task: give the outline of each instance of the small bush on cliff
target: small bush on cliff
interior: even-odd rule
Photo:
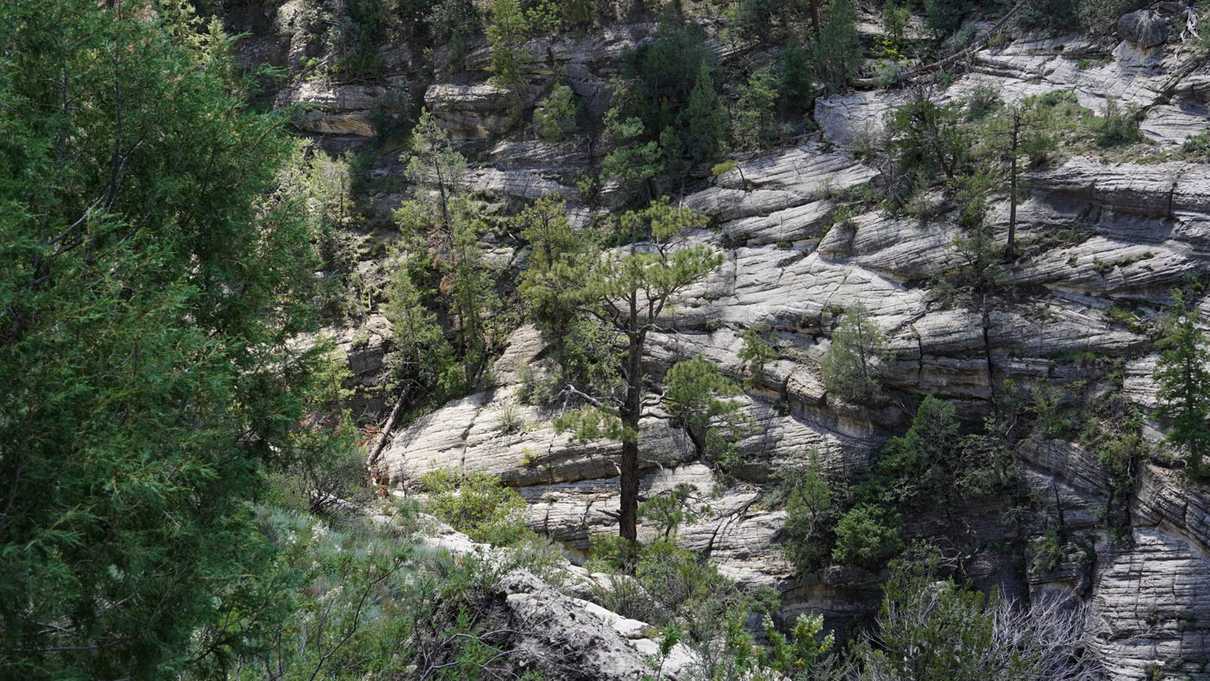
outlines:
[[[574,131],[576,125],[577,105],[575,94],[570,87],[564,84],[560,84],[555,86],[547,96],[538,105],[533,112],[533,121],[535,130],[542,139],[552,142],[560,141],[566,136]]]
[[[882,365],[887,357],[885,339],[876,322],[872,320],[864,306],[857,304],[845,313],[833,334],[831,344],[820,365],[826,390],[847,400],[860,402],[872,400],[879,394]]]
[[[902,547],[901,531],[898,515],[877,505],[861,504],[851,509],[840,518],[835,529],[836,540],[832,555],[833,560],[840,564],[858,566],[877,571],[891,558],[898,554]]]
[[[462,477],[448,470],[437,470],[424,475],[421,479],[421,486],[429,496],[427,508],[434,515],[474,540],[500,546],[514,545],[534,535],[524,524],[526,503],[515,490],[502,485],[497,477],[488,473],[472,472]]]
[[[530,30],[529,23],[521,6],[520,0],[494,0],[491,6],[490,21],[486,29],[486,33],[491,49],[491,68],[493,79],[501,86],[515,91],[524,86],[525,80],[523,69],[526,55],[524,46]]]
[[[1108,148],[1132,144],[1143,140],[1139,128],[1139,123],[1132,111],[1122,109],[1114,99],[1108,99],[1104,116],[1092,120],[1090,124],[1097,146],[1104,148]]]
[[[1163,335],[1159,344],[1162,352],[1156,371],[1156,378],[1159,385],[1160,416],[1169,424],[1168,443],[1184,456],[1191,476],[1198,479],[1208,478],[1204,458],[1210,447],[1210,372],[1206,368],[1210,353],[1206,339],[1199,326],[1200,316],[1195,305],[1188,302],[1183,291],[1173,291],[1173,309],[1164,322]]]
[[[794,565],[799,574],[811,573],[824,567],[831,557],[835,540],[835,526],[839,516],[837,500],[823,474],[819,457],[816,452],[810,452],[806,466],[801,470],[788,474],[784,483],[789,492],[786,498],[785,542],[783,549],[786,556]]]
[[[1025,609],[1003,598],[987,596],[953,580],[941,578],[939,554],[933,549],[914,550],[912,559],[895,563],[890,580],[885,584],[883,600],[875,628],[853,646],[851,653],[860,670],[857,681],[875,681],[883,679],[912,679],[916,681],[976,681],[992,679],[999,681],[1091,681],[1102,677],[1101,665],[1085,649],[1085,611],[1081,605],[1062,599],[1044,599]]]

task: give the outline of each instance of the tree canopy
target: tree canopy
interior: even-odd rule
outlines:
[[[250,112],[244,105],[244,86],[228,56],[230,43],[217,24],[202,25],[185,2],[99,4],[92,0],[17,0],[0,5],[0,249],[0,478],[0,675],[8,678],[165,678],[192,661],[184,653],[203,628],[240,609],[246,625],[269,611],[251,594],[247,576],[272,555],[255,528],[247,501],[261,494],[264,470],[287,463],[304,443],[297,436],[308,405],[309,378],[325,352],[288,341],[314,328],[315,232],[297,191],[282,182],[284,167],[299,160],[278,116]],[[242,644],[242,633],[229,630],[197,653],[205,658]]]

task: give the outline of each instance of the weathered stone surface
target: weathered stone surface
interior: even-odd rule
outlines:
[[[1159,143],[1176,145],[1182,144],[1191,137],[1205,131],[1210,123],[1210,107],[1203,101],[1181,99],[1172,104],[1158,105],[1149,110],[1140,125],[1140,130],[1148,139]]]
[[[844,154],[826,152],[818,144],[806,144],[792,149],[758,157],[738,163],[737,167],[719,176],[715,186],[686,197],[685,205],[715,218],[742,243],[750,236],[761,236],[761,227],[775,230],[787,221],[803,221],[803,216],[788,211],[827,199],[836,194],[868,182],[878,175],[877,171],[860,164]],[[770,218],[763,222],[733,225],[729,228],[724,224],[755,217]],[[806,217],[807,222],[822,220],[829,206],[816,206],[816,217]],[[764,234],[757,243],[767,243],[790,239]]]
[[[1204,553],[1210,550],[1210,491],[1187,481],[1181,473],[1146,464],[1143,468],[1134,508],[1134,520],[1138,526],[1157,527],[1179,535],[1188,540]]]
[[[1065,527],[1072,529],[1092,529],[1102,525],[1105,509],[1110,500],[1111,490],[1109,477],[1094,452],[1090,452],[1077,444],[1059,440],[1030,439],[1017,448],[1020,458],[1026,466],[1026,481],[1032,493],[1055,517],[1056,525],[1060,514]]]
[[[517,123],[518,117],[515,112],[518,105],[516,97],[520,96],[524,105],[527,94],[515,95],[505,88],[485,83],[472,85],[436,84],[429,87],[424,96],[425,105],[442,126],[454,136],[473,139],[491,137],[505,132]]]
[[[1204,171],[1204,166],[1183,162],[1107,165],[1085,157],[1076,157],[1053,169],[1032,173],[1029,178],[1030,186],[1049,195],[1087,203],[1096,208],[1144,218],[1180,218],[1186,214],[1205,214],[1210,211],[1210,179]]]
[[[371,137],[376,134],[374,122],[374,111],[386,101],[389,92],[386,87],[366,85],[331,85],[307,80],[294,88],[283,91],[278,97],[278,106],[296,104],[302,106],[292,123],[303,131],[323,134]]]
[[[1144,49],[1161,45],[1167,40],[1169,33],[1169,21],[1153,9],[1142,9],[1122,15],[1119,19],[1117,26],[1118,34],[1124,39]]]
[[[526,662],[525,666],[541,670],[549,678],[589,681],[632,681],[654,670],[645,657],[658,650],[658,644],[640,635],[647,625],[620,616],[591,603],[564,595],[526,572],[516,572],[505,577],[500,584],[513,636],[512,653]],[[662,671],[667,678],[678,679],[677,668],[690,662],[690,654],[682,645]]]
[[[653,629],[646,623],[622,616],[585,599],[569,594],[595,582],[604,583],[603,577],[564,562],[553,567],[570,586],[562,591],[525,569],[513,569],[499,578],[491,588],[494,598],[485,606],[491,610],[484,617],[500,619],[504,625],[493,641],[509,652],[509,663],[517,670],[540,670],[545,677],[586,681],[635,681],[657,670],[651,658],[659,649],[659,644],[648,636]],[[509,565],[508,550],[475,543],[465,536],[434,520],[430,520],[429,527],[420,542],[430,549],[458,555],[473,555],[480,559]],[[665,659],[659,671],[671,681],[687,679],[686,670],[695,660],[695,654],[686,646],[678,644]],[[374,520],[388,525],[393,521],[388,515],[379,515]]]
[[[1210,585],[1210,561],[1186,540],[1152,528],[1135,528],[1131,548],[1108,557],[1098,572],[1090,619],[1094,638],[1093,646],[1114,681],[1142,681],[1157,678],[1202,678],[1210,639],[1210,601],[1204,597]]]

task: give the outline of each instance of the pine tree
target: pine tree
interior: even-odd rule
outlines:
[[[529,32],[529,26],[519,0],[493,0],[491,7],[491,20],[485,31],[491,48],[491,69],[495,80],[502,86],[514,91],[524,86],[525,82],[522,72],[525,50],[524,46]]]
[[[640,235],[643,239],[618,249],[603,251],[591,246],[576,254],[556,254],[549,260],[535,262],[531,267],[546,266],[548,272],[526,276],[532,284],[526,290],[531,306],[551,299],[555,291],[562,291],[577,318],[594,320],[610,331],[621,351],[614,366],[621,379],[617,392],[601,393],[593,386],[567,386],[568,391],[588,406],[565,414],[555,423],[559,429],[572,432],[581,440],[608,438],[621,441],[619,533],[630,542],[636,541],[639,482],[639,424],[654,405],[648,398],[647,369],[642,360],[648,337],[676,296],[720,264],[721,258],[705,246],[680,244],[682,232],[703,225],[706,218],[688,209],[671,206],[664,198],[643,209],[622,214],[616,226],[617,235]]]
[[[478,241],[484,226],[473,203],[464,190],[466,159],[455,147],[448,134],[430,112],[424,111],[413,131],[405,174],[413,183],[412,194],[395,212],[395,218],[404,234],[404,240],[414,267],[428,270],[435,278],[439,289],[448,294],[449,310],[455,324],[457,354],[463,365],[462,388],[471,389],[486,368],[491,331],[488,318],[496,303],[493,283],[484,264]]]
[[[695,83],[682,116],[682,126],[684,130],[684,150],[693,161],[700,162],[715,158],[719,153],[721,145],[726,138],[726,111],[715,88],[712,76],[712,65],[706,60],[700,64]]]
[[[1187,458],[1189,473],[1198,479],[1206,476],[1203,459],[1210,446],[1210,424],[1206,421],[1210,414],[1210,372],[1206,369],[1210,357],[1205,338],[1199,327],[1200,316],[1196,308],[1187,302],[1182,291],[1173,291],[1173,309],[1165,321],[1163,338],[1160,343],[1162,352],[1156,371],[1156,378],[1159,385],[1160,416],[1170,425],[1167,441]]]
[[[438,249],[445,249],[452,245],[454,228],[451,204],[454,197],[462,188],[467,165],[465,157],[455,148],[448,134],[426,108],[422,113],[413,130],[408,153],[400,160],[406,161],[405,176],[414,186],[412,199],[404,203],[396,213],[396,221],[406,228],[424,233],[432,224],[432,214],[439,211],[440,215]]]

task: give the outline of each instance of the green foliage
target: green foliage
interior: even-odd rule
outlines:
[[[712,77],[716,59],[706,43],[706,37],[701,28],[693,24],[664,22],[653,39],[634,50],[626,59],[627,74],[634,79],[635,114],[639,117],[650,134],[657,136],[659,131],[675,125],[703,73]]]
[[[904,506],[935,505],[959,498],[960,492],[955,483],[966,467],[956,409],[952,403],[928,396],[922,401],[908,431],[902,436],[892,438],[884,448],[876,470],[887,481],[880,486],[885,499]]]
[[[815,678],[815,672],[823,659],[831,650],[836,640],[832,631],[822,636],[824,623],[822,615],[799,615],[787,636],[778,631],[773,625],[772,619],[766,615],[763,625],[765,636],[769,644],[767,649],[761,656],[761,666],[766,670],[781,674],[784,678],[805,680]]]
[[[812,70],[815,80],[822,84],[826,93],[839,93],[862,66],[863,56],[856,24],[856,7],[853,0],[830,0],[825,18],[819,31],[807,48],[811,56]]]
[[[1018,24],[1028,30],[1054,30],[1060,27],[1071,27],[1077,25],[1080,17],[1081,0],[1036,0],[1025,5],[1019,14],[1017,20]]]
[[[786,110],[795,112],[812,111],[817,93],[815,82],[814,65],[811,52],[800,44],[789,44],[780,51],[776,65],[776,70],[778,77],[778,86],[781,96],[781,104]]]
[[[532,557],[514,550],[486,558],[475,554],[456,556],[417,547],[415,514],[404,510],[388,528],[352,519],[338,524],[322,525],[301,515],[265,508],[258,513],[262,532],[272,540],[279,557],[273,566],[250,580],[287,613],[271,627],[250,628],[244,618],[234,618],[203,634],[198,644],[224,651],[220,662],[209,666],[184,679],[227,679],[234,681],[261,678],[261,670],[272,670],[272,677],[286,681],[321,679],[352,681],[370,678],[425,678],[441,680],[515,678],[509,660],[508,637],[500,633],[493,605],[501,577],[518,567],[533,568]],[[248,641],[242,650],[231,649],[231,641]]]
[[[596,321],[622,349],[624,354],[614,355],[611,373],[624,379],[605,386],[581,386],[575,389],[586,404],[583,408],[566,413],[555,422],[558,429],[573,432],[580,441],[605,437],[622,441],[622,534],[633,541],[637,519],[638,427],[646,406],[644,402],[645,384],[642,356],[647,336],[678,293],[707,275],[722,259],[705,245],[681,245],[684,232],[703,226],[706,218],[690,209],[672,206],[666,199],[659,199],[642,210],[625,212],[614,223],[613,237],[631,241],[631,246],[602,252],[595,243],[581,250],[553,252],[549,260],[531,263],[535,270],[531,280],[543,282],[527,293],[531,309],[558,297],[557,309],[574,311],[572,317],[581,321]],[[611,391],[615,385],[624,391],[623,395],[599,391],[603,387]],[[556,320],[546,319],[541,323],[550,325]]]
[[[882,603],[874,631],[852,646],[851,655],[860,671],[855,678],[859,681],[876,681],[882,679],[913,679],[917,681],[979,681],[987,678],[1008,681],[1074,681],[1102,677],[1103,669],[1085,650],[1084,612],[1079,606],[1057,600],[1037,602],[1027,608],[1013,606],[941,576],[939,551],[928,549],[912,551],[917,555],[894,564],[891,577],[884,585]]]
[[[835,543],[832,553],[832,559],[841,564],[858,566],[873,570],[881,569],[888,560],[898,554],[902,548],[901,530],[898,515],[876,505],[859,504],[848,511],[839,518],[835,528]]]
[[[412,198],[405,201],[395,213],[395,219],[404,234],[404,242],[412,259],[410,267],[437,281],[455,331],[455,353],[462,366],[461,387],[468,390],[478,382],[486,368],[491,348],[502,331],[493,322],[492,313],[497,304],[492,276],[484,264],[479,238],[485,227],[474,204],[463,194],[466,160],[454,146],[447,133],[426,109],[414,128],[406,159],[405,175],[413,184]],[[413,272],[412,285],[418,282]]]
[[[495,81],[501,86],[514,91],[525,85],[525,79],[522,71],[526,55],[524,46],[530,30],[529,23],[519,0],[492,0],[490,20],[485,32],[491,49],[491,70]]]
[[[555,86],[547,96],[543,98],[534,111],[533,116],[534,127],[540,138],[552,142],[560,141],[575,130],[577,113],[578,108],[575,95],[571,88],[563,83]]]
[[[285,495],[285,505],[295,500],[294,508],[320,514],[334,511],[347,502],[366,501],[365,487],[364,453],[358,443],[358,433],[348,409],[341,406],[352,392],[343,386],[351,378],[343,352],[329,351],[323,362],[317,365],[313,373],[305,405],[307,412],[303,425],[290,434],[290,444],[293,455],[281,468],[274,481],[275,491]]]
[[[736,24],[740,34],[746,38],[764,41],[773,39],[773,20],[778,17],[784,21],[786,17],[786,10],[792,4],[783,0],[739,0],[736,6]]]
[[[1206,422],[1210,414],[1210,372],[1206,368],[1210,355],[1205,338],[1199,327],[1200,316],[1195,305],[1188,303],[1183,292],[1173,290],[1173,307],[1163,324],[1162,338],[1158,344],[1162,351],[1156,371],[1156,379],[1159,386],[1159,415],[1170,425],[1166,441],[1185,457],[1190,475],[1196,479],[1207,477],[1203,461],[1210,443],[1210,425]]]
[[[320,266],[324,272],[317,304],[327,318],[338,321],[358,316],[365,311],[360,292],[364,285],[357,270],[358,255],[347,231],[359,215],[352,195],[353,181],[350,161],[346,158],[333,158],[320,150],[304,144],[283,172],[284,190],[296,193],[295,200],[301,203],[316,235]]]
[[[1206,130],[1190,137],[1183,143],[1182,150],[1186,153],[1202,158],[1210,158],[1210,130]]]
[[[702,515],[692,505],[694,488],[686,483],[681,483],[672,489],[656,495],[641,503],[639,511],[640,518],[653,523],[663,539],[667,540],[674,537],[682,524],[696,520]]]
[[[562,21],[565,27],[577,27],[586,28],[591,26],[597,11],[597,5],[596,0],[560,0],[559,4],[562,14]]]
[[[394,344],[386,360],[391,374],[404,398],[411,401],[426,397],[432,402],[439,403],[455,391],[460,382],[453,353],[433,313],[424,305],[420,291],[413,282],[407,267],[397,267],[392,273],[388,283],[383,311],[392,328]]]
[[[451,201],[461,188],[466,171],[466,159],[455,147],[448,134],[426,108],[421,114],[412,132],[408,150],[400,160],[406,163],[404,175],[415,186],[414,197],[397,211],[396,220],[404,228],[413,231],[423,231],[434,224],[433,215],[440,215],[440,242],[446,248],[452,238],[453,224]]]
[[[625,74],[628,80],[618,84],[615,91],[622,94],[606,117],[606,134],[615,147],[603,162],[604,177],[617,180],[630,189],[663,172],[680,172],[687,169],[686,162],[699,162],[717,157],[726,138],[727,120],[714,81],[716,58],[706,43],[702,29],[693,23],[662,22],[657,35],[627,55]]]
[[[906,38],[906,31],[911,18],[910,8],[900,4],[894,0],[889,0],[882,6],[881,19],[882,28],[892,46],[896,49],[902,49]]]
[[[619,108],[613,107],[605,115],[605,137],[614,146],[602,162],[601,173],[602,177],[616,181],[628,190],[635,190],[664,171],[664,165],[658,142],[651,140],[645,140],[645,130],[642,120],[636,117],[624,117]]]
[[[789,490],[786,501],[785,542],[783,549],[787,557],[794,565],[798,574],[807,574],[825,567],[831,556],[835,539],[834,530],[839,514],[837,500],[822,472],[818,453],[813,451],[809,453],[807,465],[799,471],[792,472],[783,483]]]
[[[608,557],[615,567],[633,564],[633,575],[615,575],[594,589],[594,601],[620,614],[661,627],[676,629],[679,640],[696,652],[700,678],[729,679],[753,678],[737,672],[759,670],[759,649],[744,627],[749,614],[755,609],[767,608],[766,596],[744,593],[734,582],[720,574],[716,567],[693,552],[676,546],[672,541],[660,540],[639,548],[637,556],[627,560],[623,554],[634,550],[623,547],[616,541],[594,541],[594,562]],[[728,676],[722,671],[728,667],[737,673]]]
[[[716,462],[725,469],[736,464],[734,442],[742,437],[747,422],[739,412],[739,405],[733,398],[741,392],[739,386],[723,375],[713,363],[700,357],[678,362],[670,368],[664,378],[663,406],[678,425],[684,428],[693,443],[698,454],[703,460]]]
[[[990,86],[982,85],[975,88],[966,98],[966,121],[978,121],[983,119],[995,112],[1002,106],[1003,102],[997,89]]]
[[[978,296],[994,289],[1000,280],[1002,272],[999,263],[1004,249],[994,239],[994,228],[986,219],[989,196],[999,180],[990,170],[981,167],[959,179],[956,198],[959,208],[958,223],[963,232],[954,240],[954,248],[961,263],[959,281],[970,288]]]
[[[925,177],[930,183],[940,178],[949,180],[958,176],[966,165],[971,144],[968,134],[962,123],[963,115],[961,105],[956,103],[941,105],[934,103],[926,91],[918,90],[908,102],[895,110],[888,121],[888,149],[897,166],[897,173],[904,178]]]
[[[374,80],[384,75],[384,65],[381,55],[383,46],[394,40],[413,40],[418,36],[423,18],[420,10],[425,6],[416,0],[347,0],[344,4],[345,15],[332,17],[326,38],[334,55],[333,76],[343,82]]]
[[[758,328],[750,327],[743,332],[742,343],[738,356],[743,365],[746,375],[745,381],[750,385],[754,385],[763,379],[765,366],[777,358],[777,352],[762,336]]]
[[[454,68],[461,68],[477,34],[481,25],[479,10],[473,0],[436,0],[432,5],[427,18],[434,45],[445,47],[451,64]]]
[[[985,677],[988,670],[980,668],[981,652],[994,647],[993,621],[984,596],[978,592],[962,588],[950,580],[935,584],[935,562],[914,563],[905,561],[894,569],[891,579],[885,584],[877,638],[880,649],[860,651],[867,665],[861,678],[878,679],[880,672],[891,678],[911,678],[923,681],[972,681]]]
[[[1122,110],[1115,100],[1108,99],[1104,116],[1093,119],[1091,126],[1097,146],[1104,149],[1136,143],[1142,140],[1142,136],[1139,130],[1139,122],[1133,111]]]
[[[773,142],[776,132],[776,107],[780,94],[778,88],[778,78],[772,70],[766,68],[754,72],[740,91],[732,122],[732,137],[735,147],[742,149],[761,149]]]
[[[844,314],[832,335],[831,343],[821,363],[821,368],[824,384],[828,391],[848,400],[860,402],[873,400],[879,395],[882,365],[888,358],[885,339],[876,322],[871,319],[867,310],[858,303]]]
[[[925,16],[925,25],[941,37],[947,36],[955,32],[962,24],[975,4],[965,0],[924,0]]]
[[[0,677],[30,679],[173,678],[195,657],[199,664],[212,659],[206,647],[191,648],[204,628],[232,616],[254,625],[281,615],[273,594],[251,590],[246,578],[274,560],[272,548],[257,534],[247,500],[266,493],[265,472],[285,468],[322,439],[303,436],[309,409],[315,374],[327,353],[288,342],[316,329],[317,234],[296,188],[285,183],[286,166],[300,155],[282,129],[282,118],[249,111],[230,47],[217,22],[197,22],[188,3],[124,1],[118,8],[86,0],[18,1],[0,3],[0,102],[0,364],[0,473],[4,480],[0,544]]]
[[[533,533],[524,525],[526,503],[515,490],[502,485],[497,477],[489,473],[473,472],[461,476],[449,470],[438,470],[425,474],[420,481],[421,487],[428,495],[427,508],[433,515],[474,540],[500,546],[511,546],[533,537]]]
[[[699,162],[716,158],[719,154],[727,134],[726,110],[721,101],[713,81],[712,75],[713,65],[704,59],[700,64],[694,87],[691,91],[681,118],[682,133],[681,138],[682,148],[691,160]]]

